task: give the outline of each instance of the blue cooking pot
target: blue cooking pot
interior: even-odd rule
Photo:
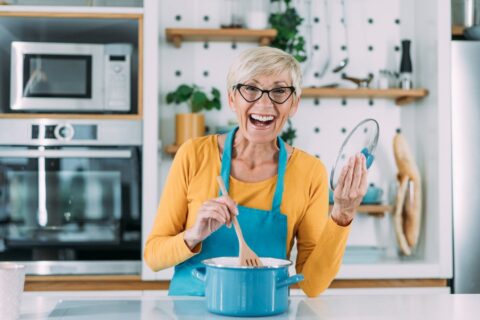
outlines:
[[[261,258],[264,267],[257,267],[239,266],[238,257],[223,257],[201,261],[206,267],[198,267],[192,271],[192,275],[197,279],[205,283],[205,293],[208,311],[217,314],[242,317],[253,316],[270,316],[285,312],[288,307],[289,286],[303,280],[303,275],[299,274],[289,277],[288,271],[291,261],[271,258]]]

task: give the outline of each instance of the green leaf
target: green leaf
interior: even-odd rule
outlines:
[[[220,91],[218,89],[214,88],[212,88],[211,93],[215,100],[216,99],[220,99]]]
[[[169,92],[166,97],[166,100],[167,104],[170,104],[174,102],[175,98],[175,92]]]
[[[189,100],[192,95],[194,91],[194,88],[183,84],[184,85],[180,85],[177,89],[177,99],[181,101],[178,102],[183,102]]]
[[[206,108],[208,101],[208,99],[205,93],[200,91],[195,91],[192,96],[191,101],[192,112],[198,112]]]

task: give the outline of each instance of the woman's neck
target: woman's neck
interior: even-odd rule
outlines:
[[[237,132],[234,138],[232,154],[232,159],[239,160],[246,164],[251,168],[254,168],[266,163],[277,162],[279,150],[277,146],[275,141],[260,144],[258,143],[252,143],[247,139],[239,132]]]

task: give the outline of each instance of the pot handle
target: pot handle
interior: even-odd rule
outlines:
[[[285,279],[280,281],[276,283],[276,288],[280,288],[285,286],[289,286],[304,280],[304,276],[301,274],[297,274]]]
[[[192,273],[191,271],[193,277],[203,282],[205,282],[206,276],[206,268],[204,267],[198,267],[194,269],[193,268]]]

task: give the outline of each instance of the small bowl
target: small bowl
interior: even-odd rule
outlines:
[[[382,189],[375,186],[376,185],[371,184],[368,188],[366,193],[361,203],[364,204],[380,204],[382,199],[383,191]]]

